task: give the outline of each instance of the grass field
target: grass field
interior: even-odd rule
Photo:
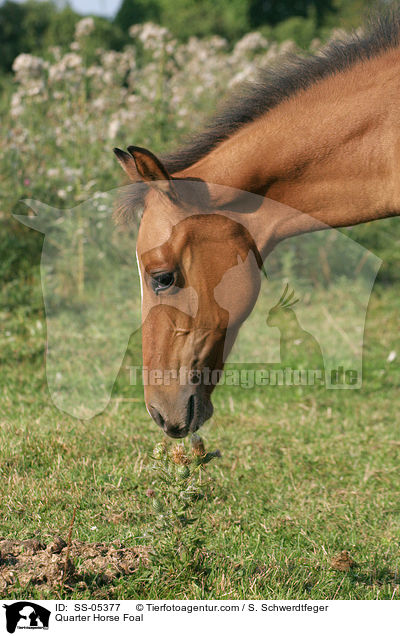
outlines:
[[[44,360],[45,322],[22,311],[2,316],[8,330],[1,335],[1,374],[0,457],[1,483],[0,536],[10,539],[38,539],[48,543],[58,534],[66,539],[73,512],[77,508],[72,538],[85,542],[151,547],[152,559],[139,562],[135,571],[106,585],[100,576],[87,577],[77,585],[48,587],[16,581],[7,587],[7,596],[41,598],[212,598],[381,599],[400,598],[400,533],[399,474],[400,442],[398,408],[399,364],[386,361],[389,351],[400,351],[397,294],[376,288],[370,302],[365,339],[363,389],[354,391],[328,391],[321,387],[261,388],[246,389],[219,387],[215,394],[216,414],[202,432],[208,450],[220,449],[222,455],[203,470],[201,487],[206,497],[197,505],[196,527],[182,529],[182,537],[168,537],[168,529],[163,529],[145,491],[161,487],[161,471],[154,470],[150,452],[162,436],[145,411],[140,388],[130,387],[127,381],[128,353],[107,411],[91,420],[81,421],[64,415],[52,405],[47,391]],[[358,564],[347,572],[333,569],[332,558],[345,549]],[[170,547],[181,540],[188,542],[193,559],[183,559]]]

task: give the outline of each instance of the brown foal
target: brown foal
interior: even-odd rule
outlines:
[[[161,161],[146,149],[130,146],[127,152],[115,149],[118,160],[133,182],[145,182],[144,210],[137,241],[137,252],[142,281],[143,336],[143,366],[160,373],[158,384],[145,386],[145,398],[148,410],[156,422],[172,437],[182,437],[198,429],[212,414],[211,394],[216,382],[205,382],[204,370],[220,370],[241,325],[253,308],[259,291],[262,262],[277,243],[291,236],[328,227],[349,226],[400,214],[400,179],[398,173],[400,153],[400,20],[394,16],[379,19],[363,36],[332,45],[315,57],[293,60],[277,74],[268,75],[245,96],[239,99],[191,144]],[[192,380],[182,381],[181,369],[190,370]],[[171,372],[169,381],[163,381],[161,373],[166,370]],[[231,271],[224,289],[219,283]],[[252,193],[251,206],[243,194]],[[187,194],[192,187],[198,196]]]

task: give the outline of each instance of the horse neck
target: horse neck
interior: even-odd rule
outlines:
[[[288,100],[251,123],[244,126],[205,157],[177,175],[181,177],[196,177],[209,182],[259,194],[291,207],[285,230],[282,207],[279,212],[281,227],[279,239],[313,229],[315,220],[331,227],[347,226],[400,214],[398,165],[399,155],[400,51],[396,48],[375,59],[361,62],[351,69],[319,82]],[[293,209],[301,211],[294,220]],[[270,210],[266,209],[265,218],[269,218]]]

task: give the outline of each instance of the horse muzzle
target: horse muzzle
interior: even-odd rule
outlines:
[[[203,395],[201,391],[193,391],[193,387],[189,387],[192,391],[189,395],[185,387],[181,387],[181,391],[178,395],[155,393],[151,395],[148,401],[148,410],[151,416],[154,420],[167,435],[173,438],[183,438],[199,429],[205,421],[211,417],[213,412],[213,407],[209,397]]]

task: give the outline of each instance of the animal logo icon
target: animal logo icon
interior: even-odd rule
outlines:
[[[16,629],[48,629],[50,616],[51,612],[47,609],[35,603],[23,601],[18,601],[18,602],[3,605],[6,611],[6,628],[8,633],[13,634]]]
[[[323,356],[321,348],[316,338],[302,327],[297,316],[294,308],[301,300],[295,297],[295,290],[290,291],[288,282],[281,296],[275,306],[270,309],[266,320],[267,326],[279,329],[280,335],[280,350],[281,366],[295,368],[319,369],[324,370],[324,365]]]

